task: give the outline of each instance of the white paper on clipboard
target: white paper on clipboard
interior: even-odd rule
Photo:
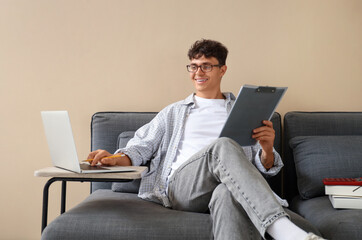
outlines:
[[[243,85],[240,90],[236,100],[227,119],[221,132],[219,137],[228,137],[236,141],[242,146],[250,146],[256,144],[256,140],[252,138],[252,130],[259,127],[263,126],[262,121],[265,120],[270,120],[281,99],[284,95],[288,87],[268,87],[248,85]]]

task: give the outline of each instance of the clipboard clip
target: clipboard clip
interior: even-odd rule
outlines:
[[[265,86],[261,87],[258,87],[255,91],[259,93],[275,93],[276,91],[276,87],[270,87]]]

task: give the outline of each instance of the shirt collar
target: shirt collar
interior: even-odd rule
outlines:
[[[193,93],[187,97],[183,102],[182,104],[187,105],[194,105],[195,103],[194,97],[195,93]],[[224,96],[226,100],[226,104],[230,103],[228,102],[232,102],[236,99],[234,95],[232,94],[234,93],[229,92],[225,92],[221,94],[225,95]]]

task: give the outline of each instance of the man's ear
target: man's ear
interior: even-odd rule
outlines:
[[[224,65],[220,67],[222,76],[226,73],[227,69],[227,67],[228,66]]]

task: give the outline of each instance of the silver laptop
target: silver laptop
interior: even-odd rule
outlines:
[[[78,173],[96,173],[119,172],[125,172],[136,171],[130,168],[118,166],[111,167],[97,166],[92,166],[88,163],[79,163],[75,144],[74,140],[70,121],[69,116],[67,111],[42,111],[41,114],[43,122],[45,132],[53,165],[57,167]]]

